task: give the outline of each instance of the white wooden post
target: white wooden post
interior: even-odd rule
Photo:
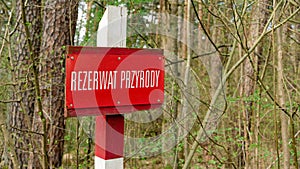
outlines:
[[[127,8],[125,7],[107,6],[106,10],[99,24],[97,34],[97,46],[100,47],[126,47],[126,36],[127,16]]]
[[[116,148],[117,146],[117,152],[123,153],[124,136],[115,136],[109,133],[109,128],[119,128],[118,131],[124,131],[124,119],[122,115],[105,115],[96,117],[95,140],[95,169],[123,169],[123,154],[115,155],[111,155],[109,151],[113,143]],[[99,24],[97,34],[97,47],[126,47],[126,37],[127,15],[127,8],[125,7],[107,6],[106,10]],[[99,152],[99,147],[98,143],[101,147]],[[120,133],[121,135],[124,133]]]

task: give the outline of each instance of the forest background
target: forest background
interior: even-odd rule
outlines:
[[[139,112],[125,115],[125,168],[191,168],[195,169],[200,168],[299,168],[300,158],[300,40],[300,2],[296,0],[210,0],[130,0],[108,1],[76,0],[5,0],[0,0],[0,143],[0,168],[93,168],[94,146],[94,117],[64,118],[64,62],[67,45],[96,46],[96,34],[99,22],[107,5],[126,6],[128,10],[127,47],[138,48],[162,48],[166,57],[165,102],[161,109]],[[134,143],[130,138],[139,138]]]

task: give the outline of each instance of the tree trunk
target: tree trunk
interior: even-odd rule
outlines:
[[[30,138],[38,136],[32,133],[33,120],[35,109],[35,98],[33,80],[33,76],[32,63],[29,57],[28,43],[27,38],[25,34],[24,24],[20,23],[16,33],[16,43],[14,63],[16,63],[13,71],[15,74],[17,86],[13,89],[15,90],[13,96],[15,100],[20,100],[20,102],[16,102],[12,104],[12,112],[10,116],[10,120],[11,132],[14,133],[14,143],[16,148],[17,158],[19,162],[21,168],[30,168],[30,166],[41,167],[40,163],[39,154],[36,154],[35,148],[39,148],[39,143]],[[28,0],[25,6],[24,10],[26,19],[29,29],[30,37],[29,37],[32,44],[34,53],[33,56],[38,56],[40,50],[41,28],[41,10],[40,8],[41,4],[41,0]],[[18,15],[20,18],[22,14],[22,6],[19,0],[17,4],[18,10],[17,9]],[[33,58],[37,60],[39,58]]]
[[[75,32],[74,33],[77,17],[78,0],[61,0],[57,1],[53,0],[48,0],[44,3],[46,7],[44,11],[43,26],[44,33],[42,41],[40,58],[41,58],[40,66],[41,88],[42,101],[44,110],[43,112],[47,122],[47,135],[49,139],[47,147],[48,148],[49,164],[50,168],[57,168],[61,166],[63,151],[65,126],[64,115],[64,69],[65,47],[67,45],[71,45],[73,41]]]
[[[186,57],[184,57],[188,60],[186,62],[182,72],[184,73],[183,77],[182,102],[182,108],[181,112],[183,116],[189,118],[188,113],[189,115],[188,109],[189,103],[187,92],[190,86],[189,84],[190,78],[191,57],[191,35],[191,27],[190,23],[191,19],[191,2],[190,0],[186,0],[185,2],[186,6],[185,20],[186,28],[185,33],[186,39],[184,39],[186,44],[185,43],[186,49]],[[189,135],[186,135],[183,140],[183,142],[184,148],[183,146],[184,157],[185,161],[187,161],[190,149],[189,146]],[[189,123],[190,120],[184,120],[183,129],[182,133],[188,132],[185,130],[188,129],[190,124]]]
[[[249,148],[255,139],[252,135],[251,137],[250,133],[254,132],[254,123],[256,119],[253,119],[254,115],[253,114],[253,100],[252,98],[254,93],[256,81],[256,77],[258,73],[258,58],[256,54],[261,54],[264,45],[260,44],[255,48],[254,52],[250,53],[248,57],[245,61],[243,67],[243,75],[242,90],[241,94],[244,99],[243,104],[243,115],[244,121],[243,126],[244,130],[243,133],[245,141],[243,147],[244,145],[244,160],[246,169],[255,167],[256,166],[253,162],[252,158],[253,154]],[[265,21],[266,23],[267,16],[266,12],[267,10],[266,6],[269,2],[266,0],[258,0],[253,6],[251,13],[252,18],[250,27],[249,31],[248,44],[243,48],[251,48],[254,44],[257,39],[262,32]]]
[[[161,46],[164,50],[164,54],[167,58],[171,58],[171,62],[178,62],[178,39],[174,38],[178,35],[178,21],[175,16],[177,16],[179,11],[178,10],[178,0],[171,0],[169,1],[161,1],[160,4],[162,6],[161,10],[162,14],[162,25],[165,34],[162,38],[162,42]],[[179,102],[178,98],[179,96],[179,87],[177,82],[177,78],[179,75],[178,64],[173,64],[175,65],[170,66],[170,71],[173,77],[172,80],[171,92],[171,96],[169,96],[172,101],[170,106],[172,111],[163,113],[164,119],[162,126],[162,133],[166,132],[175,120],[177,118]],[[176,169],[178,166],[178,151],[175,147],[167,156],[163,157],[164,166],[172,166]],[[178,138],[178,131],[176,127],[173,132],[172,138],[166,138],[163,142],[163,151],[170,149],[170,145],[176,145]]]
[[[281,107],[285,107],[285,100],[284,89],[283,62],[283,49],[282,44],[284,41],[285,32],[283,30],[284,27],[281,27],[276,30],[277,35],[277,77],[278,75],[277,82],[277,96],[279,103]],[[282,145],[283,153],[283,163],[284,169],[289,169],[290,167],[290,159],[289,144],[289,140],[288,121],[289,117],[283,112],[280,112],[281,130]]]

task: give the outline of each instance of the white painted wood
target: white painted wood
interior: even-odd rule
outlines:
[[[126,36],[127,16],[127,8],[125,7],[107,6],[106,10],[99,24],[97,34],[97,46],[100,47],[126,47]]]
[[[95,157],[95,169],[123,169],[123,163],[124,159],[122,158],[118,158],[107,160],[105,160],[96,156]]]
[[[100,47],[126,47],[126,42],[127,12],[127,8],[125,7],[107,6],[106,10],[99,24],[97,34],[97,46]],[[117,158],[113,159],[105,160],[99,157],[95,156],[95,169],[123,169],[123,158]]]

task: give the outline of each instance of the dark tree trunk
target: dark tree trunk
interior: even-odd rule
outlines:
[[[45,2],[46,9],[45,7],[43,22],[43,35],[40,58],[41,58],[40,70],[42,99],[45,116],[47,120],[47,134],[49,139],[48,148],[49,166],[52,168],[56,168],[60,166],[62,161],[64,140],[65,123],[64,118],[64,69],[65,47],[67,45],[71,45],[74,38],[77,15],[78,0],[49,0]]]
[[[74,38],[77,16],[78,0],[47,0],[43,6],[41,0],[28,0],[22,9],[24,1],[20,0],[17,5],[19,7],[18,14],[21,16],[23,8],[25,18],[21,20],[18,28],[16,32],[16,45],[14,62],[16,63],[13,71],[13,75],[17,85],[14,89],[13,99],[21,101],[12,104],[12,112],[10,118],[10,122],[11,130],[16,147],[17,158],[21,168],[49,168],[57,168],[61,166],[63,153],[64,135],[65,126],[64,117],[64,62],[65,46],[70,45]],[[38,99],[42,99],[42,112],[38,111],[37,105]],[[33,63],[39,66],[39,71],[33,71]],[[46,127],[41,127],[43,126],[41,113],[46,120]],[[41,92],[41,98],[37,98],[35,88]],[[37,74],[40,88],[35,84],[37,80],[33,78]],[[25,28],[28,28],[30,37],[26,36]],[[47,137],[48,143],[43,136]],[[30,54],[29,50],[33,51]],[[43,11],[43,20],[42,16]]]
[[[14,100],[20,100],[20,102],[14,103],[12,105],[12,111],[10,117],[10,122],[11,132],[14,133],[13,136],[14,142],[16,149],[17,158],[19,162],[21,168],[30,168],[31,164],[29,163],[35,163],[35,166],[39,167],[39,162],[38,155],[35,154],[35,149],[37,142],[35,142],[31,138],[36,135],[31,132],[32,128],[35,106],[35,95],[34,93],[32,63],[29,58],[29,51],[27,47],[28,44],[25,33],[24,24],[20,23],[16,33],[15,41],[16,45],[14,57],[14,61],[15,65],[13,71],[17,86],[14,89],[14,95],[13,93]],[[30,40],[33,45],[34,56],[37,56],[40,50],[41,28],[41,10],[40,8],[41,4],[41,0],[28,0],[24,10],[26,14],[26,20],[29,27],[30,35]],[[22,15],[21,14],[21,6],[19,1],[17,5],[18,9],[18,16]]]

